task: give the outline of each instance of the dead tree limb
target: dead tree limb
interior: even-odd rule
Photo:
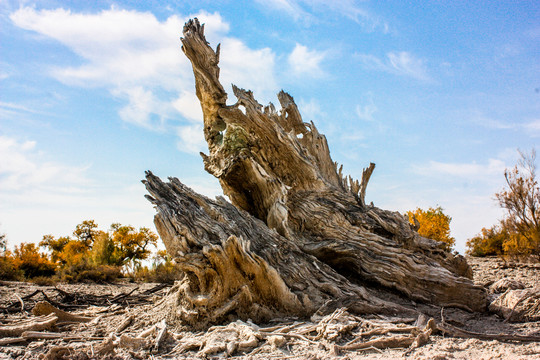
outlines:
[[[42,316],[29,320],[23,321],[10,325],[0,327],[0,337],[14,337],[21,336],[24,332],[29,331],[37,331],[48,330],[55,326],[59,318],[54,314],[50,314],[46,316]]]
[[[329,300],[347,301],[359,304],[360,312],[396,311],[397,306],[368,295],[362,284],[396,290],[408,298],[443,306],[450,305],[481,312],[487,304],[485,290],[471,283],[472,272],[464,258],[444,250],[442,243],[421,237],[410,226],[407,218],[400,214],[365,205],[366,187],[375,165],[364,170],[361,182],[346,177],[331,158],[327,140],[313,124],[304,122],[292,96],[282,91],[277,95],[282,109],[278,112],[272,104],[264,107],[255,100],[252,92],[232,86],[237,102],[231,106],[226,103],[227,94],[219,81],[219,45],[215,52],[204,38],[204,28],[195,18],[184,25],[182,49],[192,64],[195,77],[196,91],[203,111],[204,133],[210,154],[202,154],[205,169],[217,178],[233,205],[222,199],[214,201],[194,193],[174,178],[164,183],[148,171],[145,183],[158,212],[155,223],[169,254],[177,260],[185,275],[178,289],[180,309],[175,315],[188,323],[219,322],[230,316],[263,320],[273,316],[310,314],[320,308]]]
[[[37,316],[49,315],[50,314],[55,314],[60,322],[89,322],[93,320],[93,318],[89,317],[75,315],[64,311],[57,308],[47,302],[43,301],[38,303],[33,307],[32,313]]]

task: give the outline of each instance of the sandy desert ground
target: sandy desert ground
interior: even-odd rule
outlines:
[[[422,330],[415,318],[371,316],[357,317],[340,308],[328,316],[315,316],[310,319],[281,319],[270,324],[260,324],[238,321],[225,326],[215,327],[205,332],[194,332],[167,323],[166,314],[173,297],[165,295],[172,290],[170,285],[124,283],[100,285],[96,284],[59,284],[55,287],[15,282],[0,282],[0,359],[182,359],[205,358],[276,359],[403,359],[540,359],[540,342],[533,341],[482,340],[474,337],[462,338],[440,333],[431,334],[423,346],[405,346],[392,349],[378,349],[379,345],[369,346],[370,341],[395,341],[417,335]],[[492,313],[478,314],[451,308],[441,309],[417,303],[417,310],[440,323],[443,317],[447,324],[470,332],[484,334],[499,334],[540,337],[540,319],[531,316],[528,321],[514,321],[518,312],[510,314],[510,320],[505,322],[503,316]],[[540,286],[540,263],[513,263],[494,258],[483,259],[468,258],[474,270],[474,281],[490,289],[490,300],[494,300],[509,288],[527,292]],[[46,300],[64,310],[51,314],[42,303]],[[534,312],[539,313],[540,299],[536,298],[532,304]],[[355,344],[367,344],[364,349],[350,350]],[[20,329],[31,324],[31,330],[21,334]],[[385,294],[397,300],[397,294]]]

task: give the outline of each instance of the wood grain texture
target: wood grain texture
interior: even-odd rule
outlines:
[[[419,236],[403,215],[365,204],[366,187],[376,165],[372,163],[364,169],[361,181],[344,176],[341,168],[331,158],[327,141],[313,123],[304,123],[292,96],[282,91],[277,95],[281,108],[278,112],[273,104],[264,107],[255,100],[252,92],[233,86],[236,104],[227,105],[227,95],[219,81],[219,45],[215,52],[204,38],[204,27],[194,18],[184,25],[182,49],[193,65],[196,90],[204,114],[204,133],[210,153],[202,155],[205,169],[217,178],[232,204],[221,198],[215,201],[196,194],[174,178],[164,183],[148,171],[145,184],[157,209],[155,223],[168,251],[178,262],[186,275],[178,292],[183,321],[193,324],[206,318],[211,323],[223,321],[227,315],[265,319],[280,315],[309,315],[327,302],[356,298],[359,311],[376,312],[378,308],[394,311],[399,307],[368,294],[364,286],[378,286],[394,290],[409,298],[442,306],[454,306],[481,312],[486,308],[485,289],[472,285],[472,271],[463,257],[445,251],[441,243]]]

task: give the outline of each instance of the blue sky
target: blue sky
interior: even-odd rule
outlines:
[[[234,103],[229,83],[253,90],[260,103],[276,102],[275,93],[284,88],[298,103],[305,121],[313,120],[328,139],[333,159],[344,165],[344,171],[357,178],[370,161],[377,163],[365,198],[381,208],[400,211],[439,205],[453,218],[451,229],[459,251],[463,252],[465,241],[503,216],[492,195],[504,186],[503,170],[514,165],[518,149],[529,150],[540,141],[540,4],[536,1],[438,1],[434,2],[305,0],[125,2],[119,1],[0,1],[0,6],[0,232],[7,233],[9,244],[40,241],[44,234],[68,235],[81,220],[94,219],[104,229],[114,222],[153,227],[153,209],[140,182],[148,168],[161,177],[173,176],[210,197],[221,193],[217,181],[205,172],[198,152],[207,150],[202,135],[202,114],[194,93],[194,81],[189,63],[179,48],[182,24],[195,15],[206,24],[207,38],[214,47],[221,42],[221,77]]]

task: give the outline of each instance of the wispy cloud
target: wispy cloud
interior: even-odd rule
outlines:
[[[512,123],[506,122],[500,120],[487,117],[481,114],[477,114],[472,117],[472,122],[481,126],[491,129],[506,130],[511,129],[515,129],[518,127],[516,123]]]
[[[305,46],[298,43],[297,42],[295,47],[287,59],[293,73],[298,76],[323,77],[325,74],[321,67],[321,63],[324,59],[327,53],[309,49]]]
[[[353,0],[341,0],[337,1],[317,0],[257,0],[257,2],[268,8],[276,10],[286,14],[291,17],[296,21],[302,21],[306,23],[313,23],[317,21],[320,14],[329,11],[354,21],[361,25],[366,32],[380,31],[384,33],[389,32],[389,24],[383,19],[367,10],[359,5],[359,1]]]
[[[195,153],[199,152],[203,149],[206,149],[206,143],[204,139],[203,132],[203,128],[202,124],[191,124],[193,125],[178,127],[177,132],[179,139],[177,143],[177,146],[179,150],[190,153]]]
[[[540,136],[540,119],[536,119],[523,124],[523,127],[527,130],[531,131],[534,136]]]
[[[290,16],[295,20],[299,20],[303,18],[305,19],[311,17],[309,12],[305,11],[301,5],[300,6],[301,1],[293,0],[255,0],[259,3],[267,7],[272,8],[279,11],[284,13]]]
[[[220,75],[222,84],[228,85],[233,83],[240,87],[252,90],[256,98],[262,103],[266,103],[274,99],[279,89],[275,75],[275,62],[276,55],[270,48],[252,49],[248,47],[245,43],[235,38],[229,37],[225,37],[221,40],[220,65],[221,70]],[[190,70],[190,78],[193,76]]]
[[[373,116],[375,112],[377,112],[378,108],[377,107],[374,103],[372,96],[370,96],[372,95],[368,96],[367,101],[365,104],[358,104],[356,107],[356,113],[359,119],[366,121],[372,122],[376,120],[374,118]]]
[[[151,13],[120,9],[115,7],[95,13],[78,13],[63,9],[45,10],[23,7],[9,15],[14,24],[56,40],[81,57],[83,62],[77,66],[49,69],[51,76],[67,85],[81,87],[103,87],[124,104],[118,113],[122,120],[148,129],[161,130],[186,126],[185,130],[178,130],[179,134],[190,133],[195,116],[200,115],[200,106],[194,94],[192,67],[180,49],[179,33],[185,21],[190,17],[196,16],[205,24],[205,36],[214,45],[221,42],[221,79],[223,84],[230,84],[233,80],[238,86],[252,89],[259,98],[271,99],[278,89],[274,74],[275,55],[269,48],[252,49],[238,39],[226,36],[230,25],[217,13],[202,12],[184,17],[173,15],[161,22]],[[189,146],[180,148],[194,153],[204,149]],[[197,119],[202,124],[202,115]]]
[[[520,122],[516,121],[506,121],[494,118],[487,116],[480,112],[474,111],[470,117],[470,121],[475,124],[479,125],[488,129],[497,130],[506,130],[521,131],[526,133],[530,137],[540,137],[540,119],[525,120]]]
[[[314,99],[310,99],[309,101],[303,100],[305,99],[300,99],[298,103],[299,110],[302,115],[304,122],[317,121],[322,118],[326,117],[326,113],[323,112],[321,108],[319,103]]]
[[[25,106],[20,104],[9,102],[4,102],[0,101],[0,111],[8,113],[29,113],[46,115],[50,115],[48,113]]]
[[[184,90],[179,95],[177,99],[173,101],[172,106],[188,120],[192,122],[199,123],[203,117],[202,109],[199,101],[194,93],[190,91]]]
[[[47,160],[42,152],[36,150],[36,141],[19,141],[13,138],[5,136],[0,136],[0,157],[2,160],[0,163],[0,193],[8,193],[15,190],[19,192],[28,191],[34,189],[45,189],[48,191],[58,193],[65,193],[73,191],[81,191],[82,187],[90,183],[86,175],[89,166],[76,167],[64,165],[59,163]]]
[[[469,163],[449,163],[434,161],[430,161],[429,163],[422,165],[415,165],[414,171],[424,176],[447,176],[474,179],[482,178],[488,179],[503,174],[506,167],[505,163],[501,160],[497,159],[489,159],[487,163],[483,164],[479,164],[475,162]]]
[[[428,73],[426,62],[422,59],[416,57],[409,52],[403,51],[399,52],[390,52],[386,54],[386,58],[382,59],[370,54],[357,53],[354,55],[359,61],[362,66],[368,70],[384,71],[393,74],[411,77],[423,81],[432,81],[432,79]]]

